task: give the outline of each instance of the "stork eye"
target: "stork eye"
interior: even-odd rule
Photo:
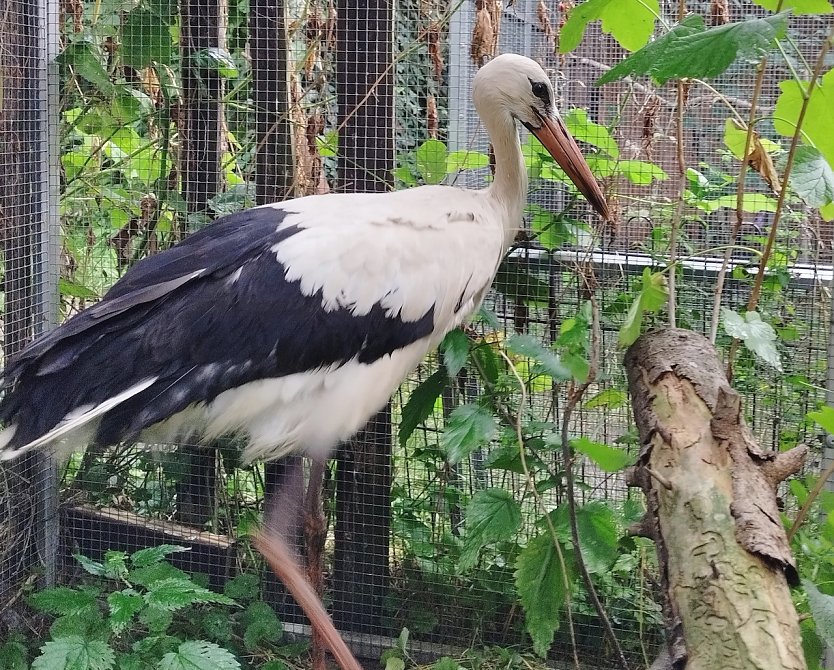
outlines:
[[[549,91],[548,86],[544,83],[539,81],[537,82],[531,82],[532,91],[534,95],[542,101],[546,107],[550,105]]]

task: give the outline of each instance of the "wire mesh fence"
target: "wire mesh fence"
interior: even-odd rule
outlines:
[[[564,55],[555,49],[572,3],[544,1],[316,0],[100,0],[9,0],[0,14],[0,215],[3,251],[3,357],[11,357],[39,332],[93,304],[136,261],[171,246],[218,217],[256,205],[329,192],[379,192],[431,182],[482,188],[490,179],[489,145],[471,102],[471,80],[480,65],[499,52],[517,52],[536,58],[552,76],[565,122],[588,150],[589,161],[615,204],[615,220],[603,228],[546,162],[526,132],[521,133],[532,190],[520,233],[479,316],[462,337],[473,358],[449,377],[448,349],[426,360],[385,409],[322,470],[308,465],[307,500],[312,500],[300,539],[313,581],[321,588],[336,623],[368,657],[378,656],[407,628],[412,649],[433,658],[484,645],[529,647],[515,576],[522,550],[538,534],[542,503],[558,523],[565,496],[558,432],[570,394],[555,372],[542,373],[523,347],[502,358],[507,340],[551,344],[585,318],[591,294],[599,316],[599,370],[568,426],[571,436],[633,456],[637,450],[617,339],[645,270],[662,269],[681,182],[686,187],[677,275],[679,325],[708,333],[716,281],[735,214],[733,141],[753,93],[752,65],[740,62],[715,81],[688,83],[683,139],[677,136],[675,84],[659,86],[629,80],[598,88],[593,83],[628,53],[593,23],[578,48]],[[231,435],[204,445],[127,443],[90,448],[56,470],[48,456],[34,455],[0,467],[0,597],[6,630],[20,625],[12,613],[45,565],[47,581],[72,584],[85,574],[74,554],[96,561],[166,543],[190,548],[169,557],[173,565],[219,591],[255,574],[259,596],[276,612],[287,638],[260,640],[296,654],[291,635],[306,639],[306,621],[250,547],[270,486],[282,478],[284,463],[242,463],[242,438]],[[831,229],[817,213],[793,202],[777,242],[779,255],[762,308],[776,328],[785,371],[779,372],[742,350],[734,381],[762,446],[778,449],[803,441],[819,446],[804,419],[825,388],[832,250]],[[598,557],[594,579],[628,655],[651,660],[663,636],[652,547],[624,532],[643,512],[640,497],[626,488],[621,471],[607,472],[589,460],[578,469],[582,505],[604,505],[616,553]],[[751,272],[774,201],[765,177],[750,175],[750,200],[723,301],[738,310],[749,298]],[[550,657],[567,659],[575,646],[600,666],[608,662],[601,629],[584,590],[576,585]],[[763,109],[775,106],[780,76],[815,55],[829,19],[804,15],[791,21],[795,60],[774,62],[758,101]],[[462,416],[482,406],[491,397],[482,441],[458,458],[449,457]],[[716,24],[766,13],[752,2],[687,3]],[[476,531],[472,519],[488,503],[510,507],[507,530]],[[531,463],[520,463],[517,437],[522,423]],[[674,23],[679,6],[661,2],[660,17]],[[679,147],[689,171],[679,178]],[[195,613],[206,630],[217,622]],[[49,70],[54,43],[59,69]],[[771,126],[761,136],[779,139]]]

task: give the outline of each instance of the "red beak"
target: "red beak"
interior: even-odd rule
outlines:
[[[610,217],[608,205],[602,190],[591,171],[578,146],[560,118],[553,119],[542,117],[542,125],[538,128],[528,127],[580,191],[604,220],[608,221]]]

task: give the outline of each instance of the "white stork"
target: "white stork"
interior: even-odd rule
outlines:
[[[391,193],[318,195],[262,206],[221,218],[172,248],[138,262],[97,303],[29,345],[6,365],[0,409],[0,459],[11,459],[31,449],[48,445],[65,449],[124,441],[172,442],[239,431],[249,436],[244,459],[274,459],[295,450],[323,458],[339,441],[349,438],[386,402],[400,383],[438,343],[480,305],[521,222],[527,189],[527,175],[518,140],[516,120],[532,131],[603,218],[608,216],[606,199],[556,111],[552,85],[542,68],[531,59],[507,53],[483,66],[474,79],[473,99],[495,150],[495,176],[489,187],[478,191],[445,186],[425,186]]]
[[[502,55],[482,67],[474,79],[473,99],[495,150],[495,176],[488,188],[476,191],[444,186],[426,186],[384,194],[335,194],[308,197],[262,206],[221,218],[174,247],[136,263],[98,302],[31,344],[6,364],[0,407],[0,461],[46,445],[64,451],[90,444],[108,445],[127,440],[152,443],[212,438],[233,431],[248,436],[243,459],[274,459],[297,450],[322,460],[339,441],[349,438],[384,404],[402,381],[441,340],[480,305],[520,225],[527,192],[527,175],[518,139],[517,120],[535,135],[603,218],[609,215],[604,195],[555,108],[552,84],[538,63],[519,55]]]

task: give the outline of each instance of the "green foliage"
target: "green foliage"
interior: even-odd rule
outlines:
[[[642,285],[627,314],[625,321],[619,330],[619,340],[620,346],[626,347],[631,345],[640,335],[644,314],[658,311],[666,303],[668,296],[665,277],[662,273],[652,273],[649,268],[644,268],[642,279]]]
[[[610,34],[627,50],[634,51],[646,45],[654,31],[655,21],[661,12],[657,0],[587,0],[571,10],[568,19],[560,32],[559,49],[561,53],[567,53],[575,49],[579,44],[589,23],[597,19],[601,19],[603,31]]]
[[[456,377],[466,363],[468,359],[470,349],[468,336],[460,329],[456,329],[449,332],[445,337],[440,347],[443,354],[443,362],[447,373],[450,378]]]
[[[445,370],[439,370],[431,375],[413,390],[402,411],[402,416],[399,427],[399,440],[401,445],[405,444],[415,429],[433,413],[437,401],[449,381]]]
[[[830,165],[834,165],[834,115],[830,114],[834,106],[834,70],[829,70],[821,78],[811,92],[802,126],[802,137],[804,141],[813,145],[824,156]],[[773,115],[774,128],[781,134],[789,137],[794,136],[808,83],[791,80],[778,83],[781,91]]]
[[[445,429],[441,438],[441,444],[448,461],[454,464],[469,456],[474,450],[489,443],[495,432],[496,424],[492,412],[485,408],[474,404],[465,404],[456,408],[448,417]]]
[[[565,549],[561,550],[565,565],[563,570],[557,547],[548,532],[543,532],[529,541],[518,557],[515,574],[515,581],[520,600],[525,612],[525,626],[532,639],[535,652],[541,656],[546,655],[560,622],[561,612],[568,594],[566,586],[573,582],[575,568],[570,554]]]
[[[94,583],[73,587],[55,587],[33,594],[30,598],[31,605],[44,613],[58,615],[50,630],[52,639],[42,647],[32,666],[38,670],[92,670],[160,668],[198,670],[230,670],[242,667],[236,656],[242,654],[267,654],[279,651],[283,628],[271,607],[259,599],[260,585],[257,576],[241,574],[227,584],[226,591],[249,603],[244,610],[232,596],[212,592],[166,562],[164,557],[185,549],[171,544],[135,551],[129,558],[124,552],[108,551],[101,563],[82,556],[76,557]]]
[[[834,9],[828,0],[783,0],[781,3],[781,9],[790,11],[795,15],[822,14],[830,14]],[[771,11],[776,11],[780,4],[779,0],[752,0],[758,5]]]
[[[780,356],[776,346],[777,335],[772,326],[762,320],[759,313],[747,311],[743,317],[736,312],[727,308],[723,308],[722,312],[724,328],[728,335],[743,341],[746,346],[768,364],[781,372],[782,368]]]
[[[458,565],[459,570],[466,571],[474,565],[482,548],[489,543],[510,540],[521,527],[522,518],[520,505],[515,501],[511,493],[503,489],[491,488],[476,493],[468,505],[466,512],[466,534]]]
[[[605,472],[616,472],[634,463],[634,456],[623,450],[610,447],[604,444],[592,441],[584,437],[580,437],[571,441],[571,447],[576,451],[586,456]]]
[[[816,630],[820,638],[829,646],[834,645],[834,596],[828,595],[821,592],[810,580],[805,579],[801,582],[807,595],[809,607],[814,619]]]
[[[609,70],[598,80],[598,84],[608,83],[632,75],[647,75],[660,85],[672,79],[691,78],[714,78],[722,73],[739,58],[757,58],[767,51],[776,40],[784,35],[787,24],[787,15],[781,14],[758,19],[750,19],[706,29],[703,18],[698,15],[690,15],[668,33],[628,57]]]
[[[834,202],[834,169],[818,149],[810,146],[799,146],[795,153],[793,169],[790,176],[790,186],[796,194],[804,200],[807,205],[819,208]]]

